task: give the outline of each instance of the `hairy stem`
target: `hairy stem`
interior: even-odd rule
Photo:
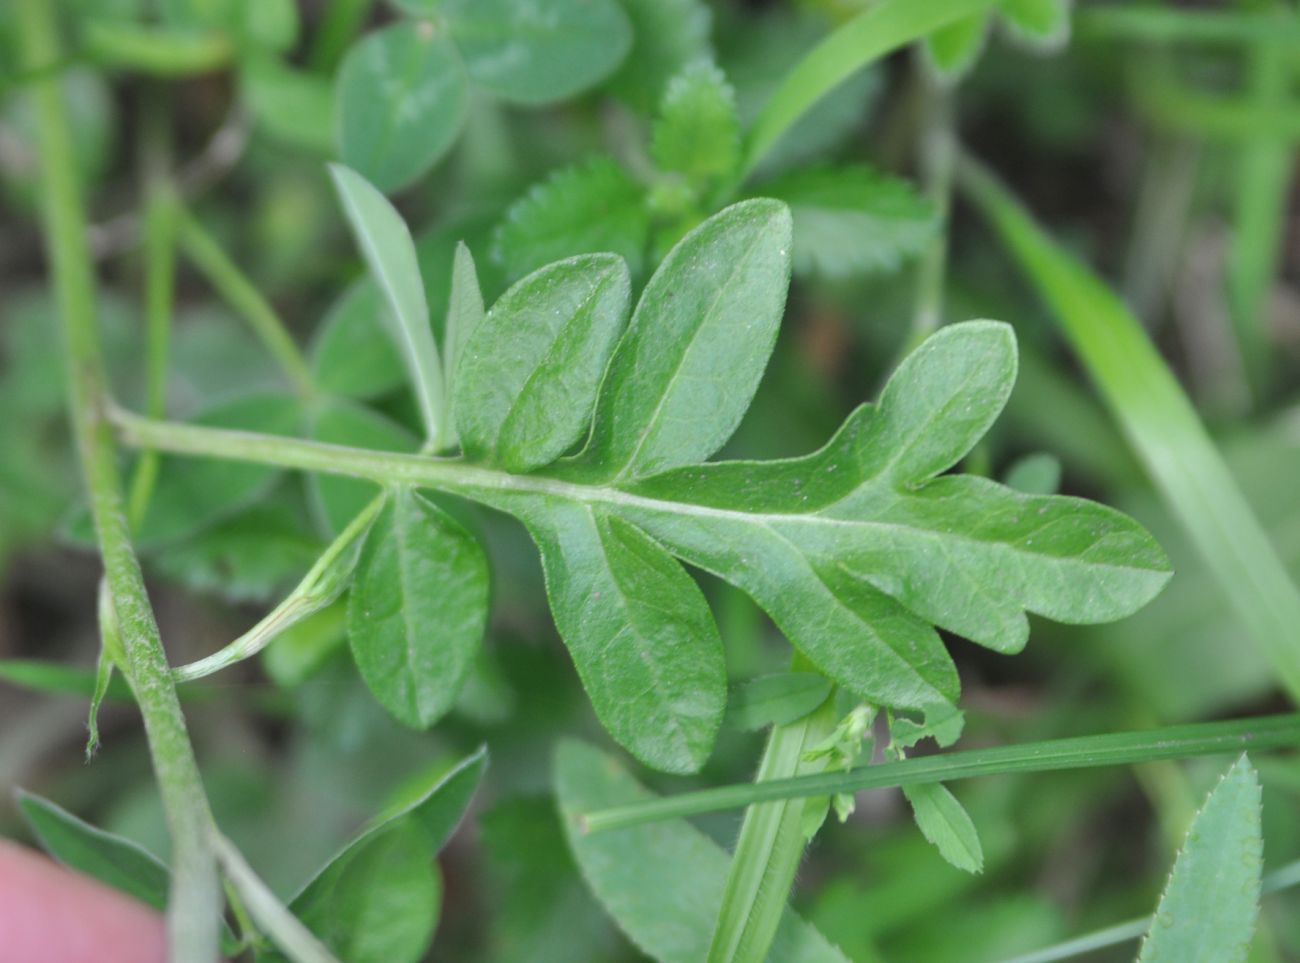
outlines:
[[[169,958],[176,963],[211,963],[217,954],[221,899],[212,842],[215,829],[141,572],[131,546],[111,427],[105,416],[107,389],[95,319],[95,286],[70,133],[57,79],[49,76],[34,84],[42,168],[41,187],[46,239],[62,322],[70,398],[70,413],[124,655],[124,671],[139,704],[173,844],[172,887],[168,911]],[[23,0],[20,9],[23,46],[33,67],[56,61],[59,53],[52,6],[45,0]]]

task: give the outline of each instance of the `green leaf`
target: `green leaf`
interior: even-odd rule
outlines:
[[[764,184],[756,193],[783,201],[790,206],[794,224],[794,270],[800,274],[838,278],[866,272],[893,272],[907,259],[923,251],[940,225],[934,206],[905,182],[864,165],[838,167],[802,168]]]
[[[961,77],[968,72],[978,60],[986,45],[991,17],[985,12],[979,12],[953,22],[930,34],[926,39],[925,48],[927,61],[941,77],[952,79]]]
[[[470,457],[498,463],[514,472],[525,472],[549,464],[571,447],[588,430],[600,380],[627,318],[631,282],[625,263],[615,255],[582,255],[552,264],[529,275],[507,290],[469,335],[457,371],[453,410],[462,446]]]
[[[942,329],[905,360],[886,387],[878,408],[861,407],[824,448],[808,456],[773,462],[726,462],[683,467],[635,481],[590,482],[587,465],[569,465],[560,478],[452,480],[454,491],[521,517],[540,541],[554,543],[566,527],[585,532],[580,544],[590,546],[596,517],[612,513],[642,530],[674,555],[748,592],[819,670],[871,705],[932,711],[958,697],[957,674],[932,623],[999,651],[1017,652],[1028,639],[1027,611],[1074,623],[1108,621],[1132,614],[1168,581],[1168,561],[1148,533],[1118,512],[1077,498],[1025,496],[978,477],[937,475],[961,460],[994,420],[1010,392],[1017,361],[1009,327],[995,322],[971,322]],[[571,644],[584,628],[559,612],[563,596],[552,594],[558,627]],[[606,374],[605,390],[618,380],[619,353],[637,341],[636,317]],[[639,373],[638,391],[657,377],[660,358],[647,349]],[[690,416],[709,418],[731,398],[714,394],[688,411]],[[690,304],[688,285],[677,284],[678,303]],[[584,589],[574,594],[586,606],[597,601]],[[652,280],[638,312],[657,294]]]
[[[662,170],[680,173],[694,181],[703,182],[723,178],[733,173],[739,161],[740,133],[734,91],[721,71],[709,61],[699,61],[688,66],[671,80],[664,93],[652,133],[651,154],[656,163]]]
[[[615,738],[645,763],[673,773],[697,771],[710,753],[726,704],[726,676],[721,641],[711,613],[697,585],[663,548],[633,525],[581,504],[537,502],[522,508],[521,516],[541,551],[552,612],[599,719]]]
[[[608,86],[618,96],[643,113],[649,114],[659,102],[669,80],[689,64],[699,60],[711,58],[712,52],[709,40],[711,11],[701,0],[623,0],[622,5],[632,24],[632,47],[622,65],[610,80]]]
[[[822,676],[813,672],[787,672],[748,680],[733,691],[727,710],[726,723],[734,728],[742,730],[756,730],[772,725],[786,725],[802,718],[822,704],[830,693],[832,684]]]
[[[567,740],[558,747],[555,765],[556,794],[568,841],[586,881],[596,897],[637,947],[659,963],[699,963],[707,957],[726,882],[729,860],[725,852],[701,832],[679,821],[591,835],[582,831],[581,812],[655,798],[620,767],[615,760],[582,743]],[[845,963],[846,958],[809,925],[787,908],[783,911],[768,960],[784,963]]]
[[[241,92],[258,124],[274,138],[319,155],[328,155],[333,149],[334,88],[326,78],[294,68],[273,57],[247,58],[241,65],[240,75]]]
[[[890,52],[947,25],[991,8],[998,0],[884,0],[870,6],[834,31],[805,56],[796,67],[787,73],[750,128],[742,170],[747,173],[753,170],[788,129],[831,91],[863,67]]]
[[[59,663],[33,659],[0,659],[0,681],[39,692],[76,695],[91,699],[96,690],[98,679],[97,671],[85,667],[64,665]],[[119,676],[112,679],[106,696],[113,701],[131,701],[131,694],[125,680]]]
[[[169,871],[158,859],[134,842],[90,825],[48,800],[20,789],[17,793],[17,802],[24,819],[45,850],[60,862],[136,899],[158,910],[165,909],[169,887]]]
[[[531,105],[545,104],[570,97],[609,75],[624,60],[632,39],[629,21],[616,0],[549,0],[544,4],[519,3],[515,0],[444,0],[440,8],[471,77],[480,85],[508,102]]]
[[[331,306],[316,333],[311,346],[311,365],[315,382],[322,391],[365,401],[386,394],[401,386],[405,380],[402,358],[387,332],[381,316],[388,308],[377,285],[368,276],[351,284]]]
[[[633,274],[641,273],[650,228],[644,188],[610,157],[595,156],[582,163],[558,170],[512,204],[493,234],[493,258],[504,267],[509,278],[517,278],[556,260],[580,254],[609,252],[623,256]]]
[[[389,192],[407,186],[429,170],[454,144],[465,120],[469,87],[462,61],[450,39],[425,22],[402,21],[369,34],[350,48],[337,73],[337,135],[341,160],[383,190]]]
[[[1014,39],[1037,49],[1057,50],[1069,42],[1072,0],[1001,0],[1000,7],[1003,22]]]
[[[485,306],[473,258],[468,247],[462,242],[458,242],[453,256],[447,314],[443,329],[445,376],[448,396],[454,398],[456,390],[456,374],[466,343],[485,317]]]
[[[418,442],[407,430],[379,412],[342,399],[326,399],[312,415],[310,430],[311,437],[324,442],[384,451],[413,452],[418,448]],[[308,477],[308,488],[316,515],[330,534],[338,534],[378,494],[375,484],[361,480],[318,473],[314,473]]]
[[[328,946],[349,963],[415,963],[426,954],[438,917],[442,886],[434,858],[463,816],[486,769],[486,751],[481,749],[440,778],[406,806],[364,830],[327,863],[290,903],[290,909]]]
[[[345,212],[371,274],[383,293],[390,310],[382,316],[389,322],[390,332],[400,349],[412,383],[429,440],[435,442],[444,436],[443,426],[446,419],[443,374],[429,319],[429,312],[413,240],[405,223],[384,196],[356,172],[340,165],[331,165],[331,171]]]
[[[917,825],[927,840],[935,846],[946,861],[967,873],[981,873],[983,868],[983,853],[977,831],[969,815],[961,804],[945,786],[939,783],[904,786],[903,791],[912,809]]]
[[[628,328],[609,365],[598,401],[588,459],[605,477],[634,478],[708,458],[731,436],[753,397],[775,341],[789,280],[791,231],[789,210],[777,202],[759,199],[735,204],[701,224],[673,248],[646,286]]]
[[[1138,955],[1138,963],[1183,963],[1194,960],[1239,963],[1247,958],[1259,909],[1263,843],[1260,820],[1261,788],[1255,771],[1244,754],[1226,773],[1193,821],[1156,911],[1154,921]]]
[[[348,623],[351,648],[362,677],[381,704],[400,721],[412,727],[428,728],[452,707],[481,642],[486,621],[488,598],[488,565],[478,541],[444,511],[408,487],[398,487],[373,525],[364,546],[349,601]]]

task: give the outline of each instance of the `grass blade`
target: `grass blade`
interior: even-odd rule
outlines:
[[[869,789],[942,782],[982,776],[1089,768],[1275,748],[1300,746],[1300,713],[1221,722],[1192,724],[1112,734],[1065,738],[1019,745],[946,753],[879,764],[846,772],[836,772],[709,789],[586,813],[583,821],[588,832],[611,830],[651,822],[737,808],[760,802],[857,792]]]
[[[993,6],[994,0],[887,0],[869,8],[833,32],[807,55],[786,77],[767,102],[749,132],[742,165],[742,178],[750,173],[787,130],[825,95],[865,65],[951,22]]]
[[[1300,699],[1300,597],[1277,553],[1203,425],[1193,405],[1139,323],[1111,290],[1083,265],[1057,246],[1003,186],[972,159],[962,158],[959,175],[962,187],[987,217],[1050,306],[1157,488],[1188,534],[1293,699]]]

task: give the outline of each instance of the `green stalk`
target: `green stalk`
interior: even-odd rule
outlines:
[[[708,963],[763,963],[774,937],[806,845],[802,822],[806,800],[795,799],[750,806],[747,810],[729,870],[718,921],[709,952]],[[758,783],[819,772],[825,768],[826,760],[806,761],[803,754],[828,736],[834,727],[834,700],[828,697],[822,707],[794,723],[772,727],[756,779]]]
[[[864,66],[956,20],[993,6],[996,0],[885,0],[873,5],[835,30],[811,51],[788,74],[766,103],[748,133],[740,176],[743,181],[791,126],[824,96]]]
[[[1165,727],[1150,730],[1058,739],[1019,745],[945,753],[878,764],[859,769],[701,790],[588,813],[584,817],[588,832],[606,831],[640,824],[738,808],[760,802],[858,792],[870,789],[943,782],[985,776],[1127,765],[1161,759],[1175,759],[1300,746],[1300,713],[1251,719]]]
[[[315,388],[309,366],[276,311],[197,219],[186,209],[178,207],[179,240],[182,248],[191,261],[235,311],[241,314],[293,384],[296,392],[304,398],[312,398]]]
[[[41,188],[45,233],[62,322],[70,395],[70,414],[124,654],[124,670],[140,708],[173,845],[172,884],[167,917],[170,958],[175,963],[211,963],[217,954],[221,899],[212,842],[213,822],[139,566],[131,547],[111,427],[105,415],[107,382],[102,362],[95,315],[95,285],[70,132],[57,80],[47,77],[34,85],[42,175]],[[22,0],[20,11],[22,44],[32,66],[56,61],[59,55],[52,5],[45,0]]]
[[[953,91],[941,85],[929,76],[930,70],[918,62],[916,67],[924,92],[922,129],[918,145],[922,175],[926,190],[940,220],[940,226],[929,243],[918,268],[917,291],[908,345],[909,351],[941,326],[948,253],[947,223],[949,218],[956,154],[954,128]]]
[[[146,354],[147,411],[153,417],[161,418],[165,413],[167,369],[173,306],[175,271],[176,203],[170,188],[160,181],[151,181],[146,200],[143,233],[143,250],[145,278]],[[157,451],[145,450],[135,468],[130,489],[128,516],[133,530],[137,530],[143,521],[156,482],[160,461]]]
[[[1239,148],[1237,175],[1233,180],[1233,231],[1228,257],[1227,284],[1231,314],[1250,385],[1255,398],[1266,396],[1271,385],[1273,344],[1269,333],[1270,298],[1283,241],[1294,159],[1293,145],[1270,126],[1260,126],[1251,140]],[[1261,113],[1287,113],[1292,74],[1287,59],[1288,51],[1275,43],[1261,43],[1249,52],[1249,103]]]
[[[1151,478],[1293,700],[1300,701],[1300,594],[1188,398],[1138,321],[1100,279],[1056,245],[1003,186],[973,160],[963,157],[959,164],[959,184],[982,211],[1047,302]]]

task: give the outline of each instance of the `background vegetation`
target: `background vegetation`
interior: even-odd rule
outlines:
[[[626,260],[635,293],[685,233],[733,199],[775,196],[794,211],[793,283],[778,343],[751,408],[721,457],[777,459],[816,450],[927,334],[950,321],[995,317],[1014,326],[1020,375],[1004,414],[961,466],[1025,491],[1079,494],[1125,510],[1157,536],[1177,574],[1153,603],[1123,622],[1085,628],[1032,619],[1028,649],[1012,658],[945,635],[962,681],[963,749],[1284,712],[1300,691],[1300,408],[1300,231],[1294,181],[1300,125],[1300,20],[1292,3],[943,2],[839,0],[757,3],[693,0],[555,0],[555,35],[530,35],[522,67],[499,56],[526,4],[489,1],[32,0],[0,7],[0,660],[0,834],[32,841],[33,822],[7,801],[20,785],[167,859],[171,847],[139,717],[124,686],[109,687],[93,761],[84,761],[86,708],[101,638],[95,602],[100,573],[68,419],[58,312],[42,247],[40,89],[56,88],[68,112],[109,382],[124,408],[172,419],[297,434],[300,410],[273,400],[318,395],[306,432],[319,441],[414,452],[425,427],[325,162],[341,160],[390,195],[411,227],[435,334],[443,340],[458,241],[467,245],[487,304],[530,271],[569,255],[610,251]],[[428,959],[466,961],[641,959],[579,872],[556,807],[555,745],[577,735],[613,751],[553,624],[535,548],[513,518],[451,500],[443,507],[486,546],[491,572],[491,621],[449,702],[400,721],[384,709],[359,675],[346,641],[346,602],[332,600],[251,659],[180,690],[216,822],[274,891],[287,899],[372,815],[392,808],[486,744],[491,760],[466,818],[441,851],[427,901],[442,906]],[[1228,765],[1224,758],[984,778],[951,785],[978,832],[981,872],[921,836],[899,789],[864,791],[847,821],[829,820],[800,868],[792,905],[853,961],[997,961],[1152,911],[1193,814]],[[372,494],[366,482],[148,455],[122,460],[135,539],[171,665],[198,661],[254,625],[290,590]],[[732,685],[789,668],[790,645],[745,594],[695,571],[718,622]],[[1300,858],[1300,766],[1291,755],[1260,755],[1265,871]],[[665,794],[753,779],[763,734],[731,719],[699,774],[681,777],[635,768],[639,780]],[[1300,904],[1289,890],[1266,898],[1250,959],[1300,960]],[[58,55],[34,54],[22,9],[56,15]],[[740,817],[720,811],[695,820],[708,837],[730,849]],[[599,765],[569,758],[569,794],[596,800],[614,790],[572,782]],[[686,850],[661,878],[664,888],[705,871]],[[1132,942],[1094,957],[1131,959]]]

